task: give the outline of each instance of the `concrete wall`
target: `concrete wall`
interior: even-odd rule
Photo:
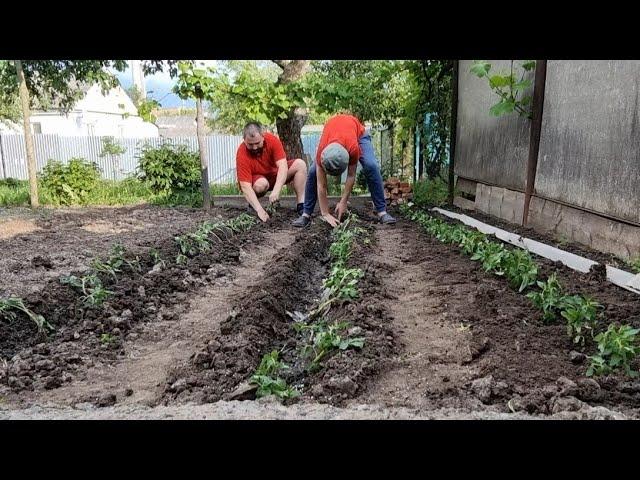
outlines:
[[[548,61],[543,119],[535,189],[541,196],[609,215],[624,220],[640,223],[640,123],[638,117],[640,85],[640,61]]]
[[[497,185],[523,191],[525,187],[529,139],[529,120],[516,114],[496,117],[490,115],[489,110],[498,100],[498,96],[490,89],[486,79],[480,79],[469,71],[473,61],[461,60],[459,70],[459,93],[455,173],[462,177],[480,181],[487,184]],[[492,65],[491,72],[509,70],[510,60],[488,60]],[[532,79],[533,75],[530,71],[527,78]]]

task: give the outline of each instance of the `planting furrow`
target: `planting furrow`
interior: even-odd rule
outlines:
[[[132,253],[115,245],[108,258],[94,259],[91,270],[49,282],[42,292],[26,301],[30,310],[43,316],[55,330],[47,336],[35,328],[35,323],[15,315],[7,321],[6,310],[1,327],[8,332],[2,339],[0,355],[5,358],[0,375],[1,381],[14,391],[57,388],[75,378],[84,376],[86,368],[107,363],[112,363],[125,354],[123,343],[139,336],[142,322],[169,320],[178,314],[171,305],[184,303],[188,293],[214,279],[220,274],[215,265],[234,264],[238,262],[240,247],[245,242],[258,239],[266,231],[277,226],[252,225],[254,220],[243,214],[233,219],[213,224],[205,222],[193,233],[183,235],[198,242],[196,248],[184,252],[181,244],[172,238],[166,238],[149,251]]]
[[[535,263],[526,251],[506,249],[502,243],[458,224],[404,208],[404,212],[421,225],[435,242],[439,242],[454,255],[462,255],[477,262],[478,288],[469,294],[468,301],[476,314],[469,315],[466,308],[458,307],[449,312],[451,317],[460,319],[461,328],[468,328],[478,346],[475,361],[480,376],[465,387],[485,403],[502,405],[510,411],[526,410],[531,413],[549,414],[568,409],[578,410],[587,404],[610,407],[623,407],[632,411],[640,407],[640,387],[633,382],[638,363],[634,356],[640,352],[636,336],[640,318],[640,303],[625,292],[613,291],[601,283],[599,272],[583,275],[565,271],[562,267],[536,259]],[[606,328],[605,317],[610,326]]]
[[[295,235],[291,227],[277,231],[267,231],[259,242],[245,246],[240,250],[239,265],[219,265],[214,268],[211,281],[196,290],[180,304],[173,305],[167,312],[170,319],[146,324],[136,340],[125,342],[125,355],[112,365],[94,367],[86,378],[63,386],[55,390],[42,392],[31,398],[38,403],[73,404],[88,402],[103,406],[115,402],[122,404],[154,404],[161,393],[168,373],[172,367],[187,360],[205,340],[214,335],[232,307],[233,302],[257,282],[269,260],[281,250],[289,247]]]

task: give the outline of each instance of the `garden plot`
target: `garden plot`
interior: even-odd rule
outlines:
[[[635,348],[633,330],[640,325],[640,301],[634,295],[605,282],[601,272],[582,274],[550,262],[516,253],[495,239],[466,234],[449,220],[405,209],[396,226],[372,224],[368,209],[355,204],[355,214],[336,232],[318,220],[302,232],[289,226],[294,214],[284,211],[267,224],[252,223],[224,234],[200,221],[149,244],[147,254],[130,249],[101,257],[97,277],[111,294],[100,309],[88,305],[81,285],[51,281],[37,294],[24,297],[25,305],[52,325],[48,340],[35,345],[22,339],[3,347],[5,398],[10,409],[52,401],[60,407],[86,402],[110,408],[111,415],[153,418],[154,409],[184,418],[193,404],[216,405],[232,419],[271,409],[275,418],[286,418],[287,407],[297,419],[303,411],[318,412],[318,403],[338,408],[337,418],[361,418],[364,411],[386,418],[611,418],[639,417],[640,383],[633,377],[639,362],[631,355],[615,362],[611,351],[597,349],[608,337],[627,335],[629,348]],[[37,332],[36,321],[18,313],[32,335]],[[222,222],[240,218],[241,210],[230,210]],[[156,267],[158,278],[149,284],[143,279]],[[139,299],[140,285],[153,305]],[[109,272],[112,257],[122,272]],[[135,256],[147,274],[135,271]],[[61,318],[74,318],[66,328]],[[151,257],[153,244],[159,257]],[[144,411],[133,407],[147,404]]]

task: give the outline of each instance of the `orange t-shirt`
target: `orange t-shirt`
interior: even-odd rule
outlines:
[[[359,144],[359,139],[365,132],[365,127],[357,118],[351,115],[336,115],[328,120],[324,126],[317,150],[316,159],[317,166],[321,167],[321,153],[326,146],[332,143],[338,143],[344,147],[349,153],[349,165],[353,165],[357,163],[361,154]]]
[[[263,149],[259,156],[252,156],[249,151],[244,142],[238,147],[236,157],[236,164],[237,178],[239,182],[244,182],[251,183],[253,175],[266,175],[277,174],[278,168],[275,161],[286,159],[286,154],[282,143],[278,137],[266,131],[263,135],[264,138]]]

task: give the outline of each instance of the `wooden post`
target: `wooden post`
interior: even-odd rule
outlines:
[[[523,226],[527,226],[531,199],[535,190],[535,181],[541,132],[541,126],[543,113],[547,60],[537,60],[536,62],[532,110],[532,120],[530,130],[529,152],[527,166],[527,174],[525,192],[525,196],[522,222]]]
[[[455,162],[455,151],[457,136],[457,120],[458,96],[459,60],[453,60],[453,71],[451,83],[452,95],[450,134],[450,147],[448,179],[448,199],[450,204],[453,204],[454,198],[454,190],[455,176],[454,172]]]

